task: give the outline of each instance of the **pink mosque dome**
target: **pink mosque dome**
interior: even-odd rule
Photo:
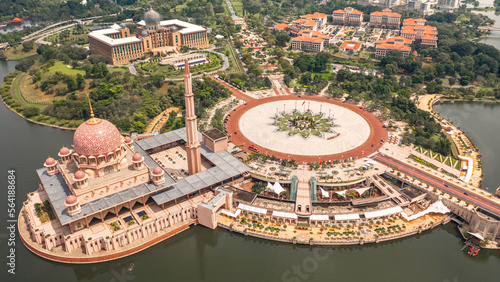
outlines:
[[[84,172],[79,170],[80,171],[78,171],[74,174],[74,178],[78,180],[84,179],[86,175]]]
[[[130,144],[132,141],[132,139],[131,138],[127,136],[128,137],[125,137],[124,141],[126,144]]]
[[[77,198],[73,195],[71,195],[67,197],[65,203],[69,205],[72,205],[76,203],[77,202]]]
[[[107,120],[95,118],[91,118],[79,126],[75,132],[73,140],[75,152],[81,155],[90,156],[106,155],[106,154],[115,150],[121,146],[122,142],[122,137],[117,128]]]
[[[137,162],[142,160],[142,155],[138,154],[140,153],[135,153],[132,157],[132,161]]]
[[[69,154],[70,152],[70,151],[67,147],[63,147],[61,148],[59,153],[64,156]]]
[[[155,167],[152,172],[154,175],[159,175],[163,173],[162,169],[159,167]]]
[[[56,162],[54,158],[49,157],[49,158],[46,159],[45,164],[49,166],[54,165]]]

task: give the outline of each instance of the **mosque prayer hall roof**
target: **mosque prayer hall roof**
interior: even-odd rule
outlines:
[[[46,168],[37,169],[37,173],[50,200],[54,209],[55,214],[63,225],[122,203],[142,196],[150,193],[158,205],[194,192],[200,189],[210,186],[239,175],[249,170],[249,167],[230,154],[228,151],[224,150],[214,153],[209,148],[202,144],[200,149],[201,155],[210,161],[215,166],[198,173],[181,179],[176,182],[168,173],[164,173],[165,181],[164,183],[157,185],[151,182],[138,185],[83,204],[81,206],[81,212],[73,215],[69,215],[64,204],[67,197],[71,194],[70,190],[61,173],[50,175],[47,173]],[[151,169],[159,166],[146,151],[150,149],[177,141],[183,140],[186,141],[186,129],[182,128],[177,130],[169,132],[135,142],[135,151],[144,157],[144,163]],[[199,138],[201,141],[201,133],[198,132]]]

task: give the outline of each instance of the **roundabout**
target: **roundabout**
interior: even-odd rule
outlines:
[[[273,155],[281,159],[292,159],[304,162],[344,160],[352,158],[361,158],[374,152],[382,145],[381,140],[387,139],[387,132],[382,123],[376,116],[355,105],[344,103],[340,101],[322,97],[275,96],[251,101],[233,110],[227,124],[227,131],[230,136],[230,140],[236,145],[243,145],[246,151],[250,146],[259,152],[269,155]]]

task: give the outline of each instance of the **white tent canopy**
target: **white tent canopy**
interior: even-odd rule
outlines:
[[[272,216],[275,217],[279,217],[283,218],[294,219],[296,220],[298,218],[296,214],[294,213],[283,212],[277,211],[273,211]]]
[[[343,197],[345,197],[345,195],[347,191],[348,190],[345,190],[341,191],[336,191],[334,192]]]
[[[275,191],[273,189],[273,185],[269,182],[267,182],[266,191]]]
[[[285,191],[279,183],[280,182],[275,182],[273,186],[273,190],[275,193],[279,195],[280,194]]]
[[[376,218],[390,215],[399,213],[403,211],[401,207],[399,206],[395,206],[397,207],[393,207],[386,209],[370,212],[365,212],[365,218],[369,219],[372,218]]]
[[[360,195],[361,195],[365,192],[371,188],[372,187],[367,187],[363,188],[361,188],[353,189]]]
[[[469,234],[473,236],[482,241],[483,239],[484,241],[484,237],[480,234],[478,233],[475,233],[469,232]]]
[[[402,212],[402,216],[408,221],[410,221],[416,219],[429,213],[438,213],[445,214],[450,212],[450,210],[441,202],[443,201],[437,201],[432,204],[425,210],[413,215],[408,217],[405,212]]]
[[[285,191],[279,183],[280,182],[275,182],[273,186],[270,182],[268,182],[266,187],[266,191],[273,192],[279,195],[280,194]]]
[[[354,220],[359,219],[359,214],[337,214],[339,215],[334,215],[334,218],[336,221],[341,220]]]
[[[314,214],[310,216],[310,220],[321,221],[327,221],[329,220],[329,216],[327,215],[322,215]]]
[[[262,214],[266,214],[267,212],[267,210],[266,209],[250,206],[243,204],[240,203],[237,208],[248,211],[255,213]]]
[[[229,212],[231,211],[222,210],[221,213],[231,217],[235,217],[234,218],[238,217],[241,212],[241,211],[239,208],[235,213]]]
[[[321,193],[323,198],[329,198],[330,197],[328,192],[321,188],[320,187]]]

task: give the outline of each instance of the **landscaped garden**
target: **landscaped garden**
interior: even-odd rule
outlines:
[[[46,199],[44,202],[40,203],[35,203],[34,207],[35,211],[41,222],[42,223],[44,223],[52,220],[56,218],[55,217],[52,209],[49,202]]]
[[[145,75],[155,75],[160,74],[169,78],[182,78],[184,74],[184,69],[176,69],[171,65],[161,65],[158,58],[153,58],[148,62],[142,62],[136,65],[136,69],[138,73]],[[211,53],[207,53],[208,62],[200,65],[190,66],[190,71],[192,75],[196,75],[209,72],[215,71],[223,67],[223,63],[222,58],[215,54]]]
[[[289,114],[282,114],[274,118],[275,120],[274,125],[278,125],[278,131],[284,131],[288,132],[288,135],[291,136],[299,134],[304,138],[308,138],[313,135],[324,138],[324,132],[333,132],[331,128],[333,125],[333,119],[329,118],[325,118],[322,114],[314,114],[310,112],[301,113],[297,111]]]

